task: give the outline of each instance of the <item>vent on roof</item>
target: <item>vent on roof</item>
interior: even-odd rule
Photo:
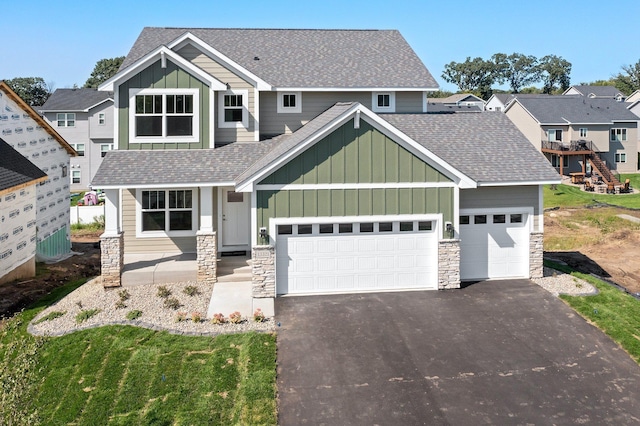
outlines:
[[[261,59],[257,56],[254,56],[254,61],[258,61]]]

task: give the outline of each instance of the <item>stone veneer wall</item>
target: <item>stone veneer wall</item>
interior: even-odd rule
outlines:
[[[543,255],[544,251],[543,244],[543,233],[539,232],[535,232],[530,234],[530,278],[543,278]]]
[[[457,239],[439,240],[438,255],[438,272],[439,278],[438,289],[447,289],[460,288],[460,240]]]
[[[101,271],[102,283],[104,287],[116,287],[121,286],[121,276],[124,265],[124,233],[120,233],[112,236],[100,236],[101,258]]]
[[[268,245],[261,245],[252,248],[252,293],[254,298],[271,298],[275,297],[275,247]]]
[[[196,235],[197,245],[197,282],[209,284],[217,282],[217,252],[216,233],[215,231],[207,232],[198,231]]]

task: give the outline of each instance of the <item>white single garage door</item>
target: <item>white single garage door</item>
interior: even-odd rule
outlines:
[[[344,293],[409,289],[438,289],[438,240],[435,221],[425,220],[404,221],[329,223],[282,224],[276,226],[276,292],[280,295]]]
[[[476,212],[469,214],[464,213],[460,216],[461,262],[461,280],[493,279],[506,278],[529,278],[529,230],[528,221],[530,216],[526,213],[490,213]]]

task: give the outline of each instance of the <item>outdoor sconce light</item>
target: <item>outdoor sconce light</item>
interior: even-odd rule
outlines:
[[[259,230],[259,235],[262,240],[263,244],[264,243],[267,237],[267,231],[266,227],[261,227]]]
[[[449,234],[450,238],[454,237],[453,236],[453,226],[451,222],[445,222],[445,229],[448,234]]]

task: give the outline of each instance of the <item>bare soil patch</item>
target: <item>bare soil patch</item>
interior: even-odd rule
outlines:
[[[36,301],[56,288],[76,279],[93,277],[100,274],[100,261],[99,236],[103,232],[84,232],[79,235],[72,235],[72,250],[83,254],[73,256],[63,261],[51,265],[37,264],[37,274],[34,278],[16,281],[10,283],[0,284],[0,318],[10,316]]]
[[[545,213],[545,257],[562,260],[573,268],[585,273],[593,273],[610,279],[633,293],[640,293],[640,225],[617,217],[618,214],[626,214],[640,218],[640,212],[614,208],[585,208],[581,209],[561,209]]]

